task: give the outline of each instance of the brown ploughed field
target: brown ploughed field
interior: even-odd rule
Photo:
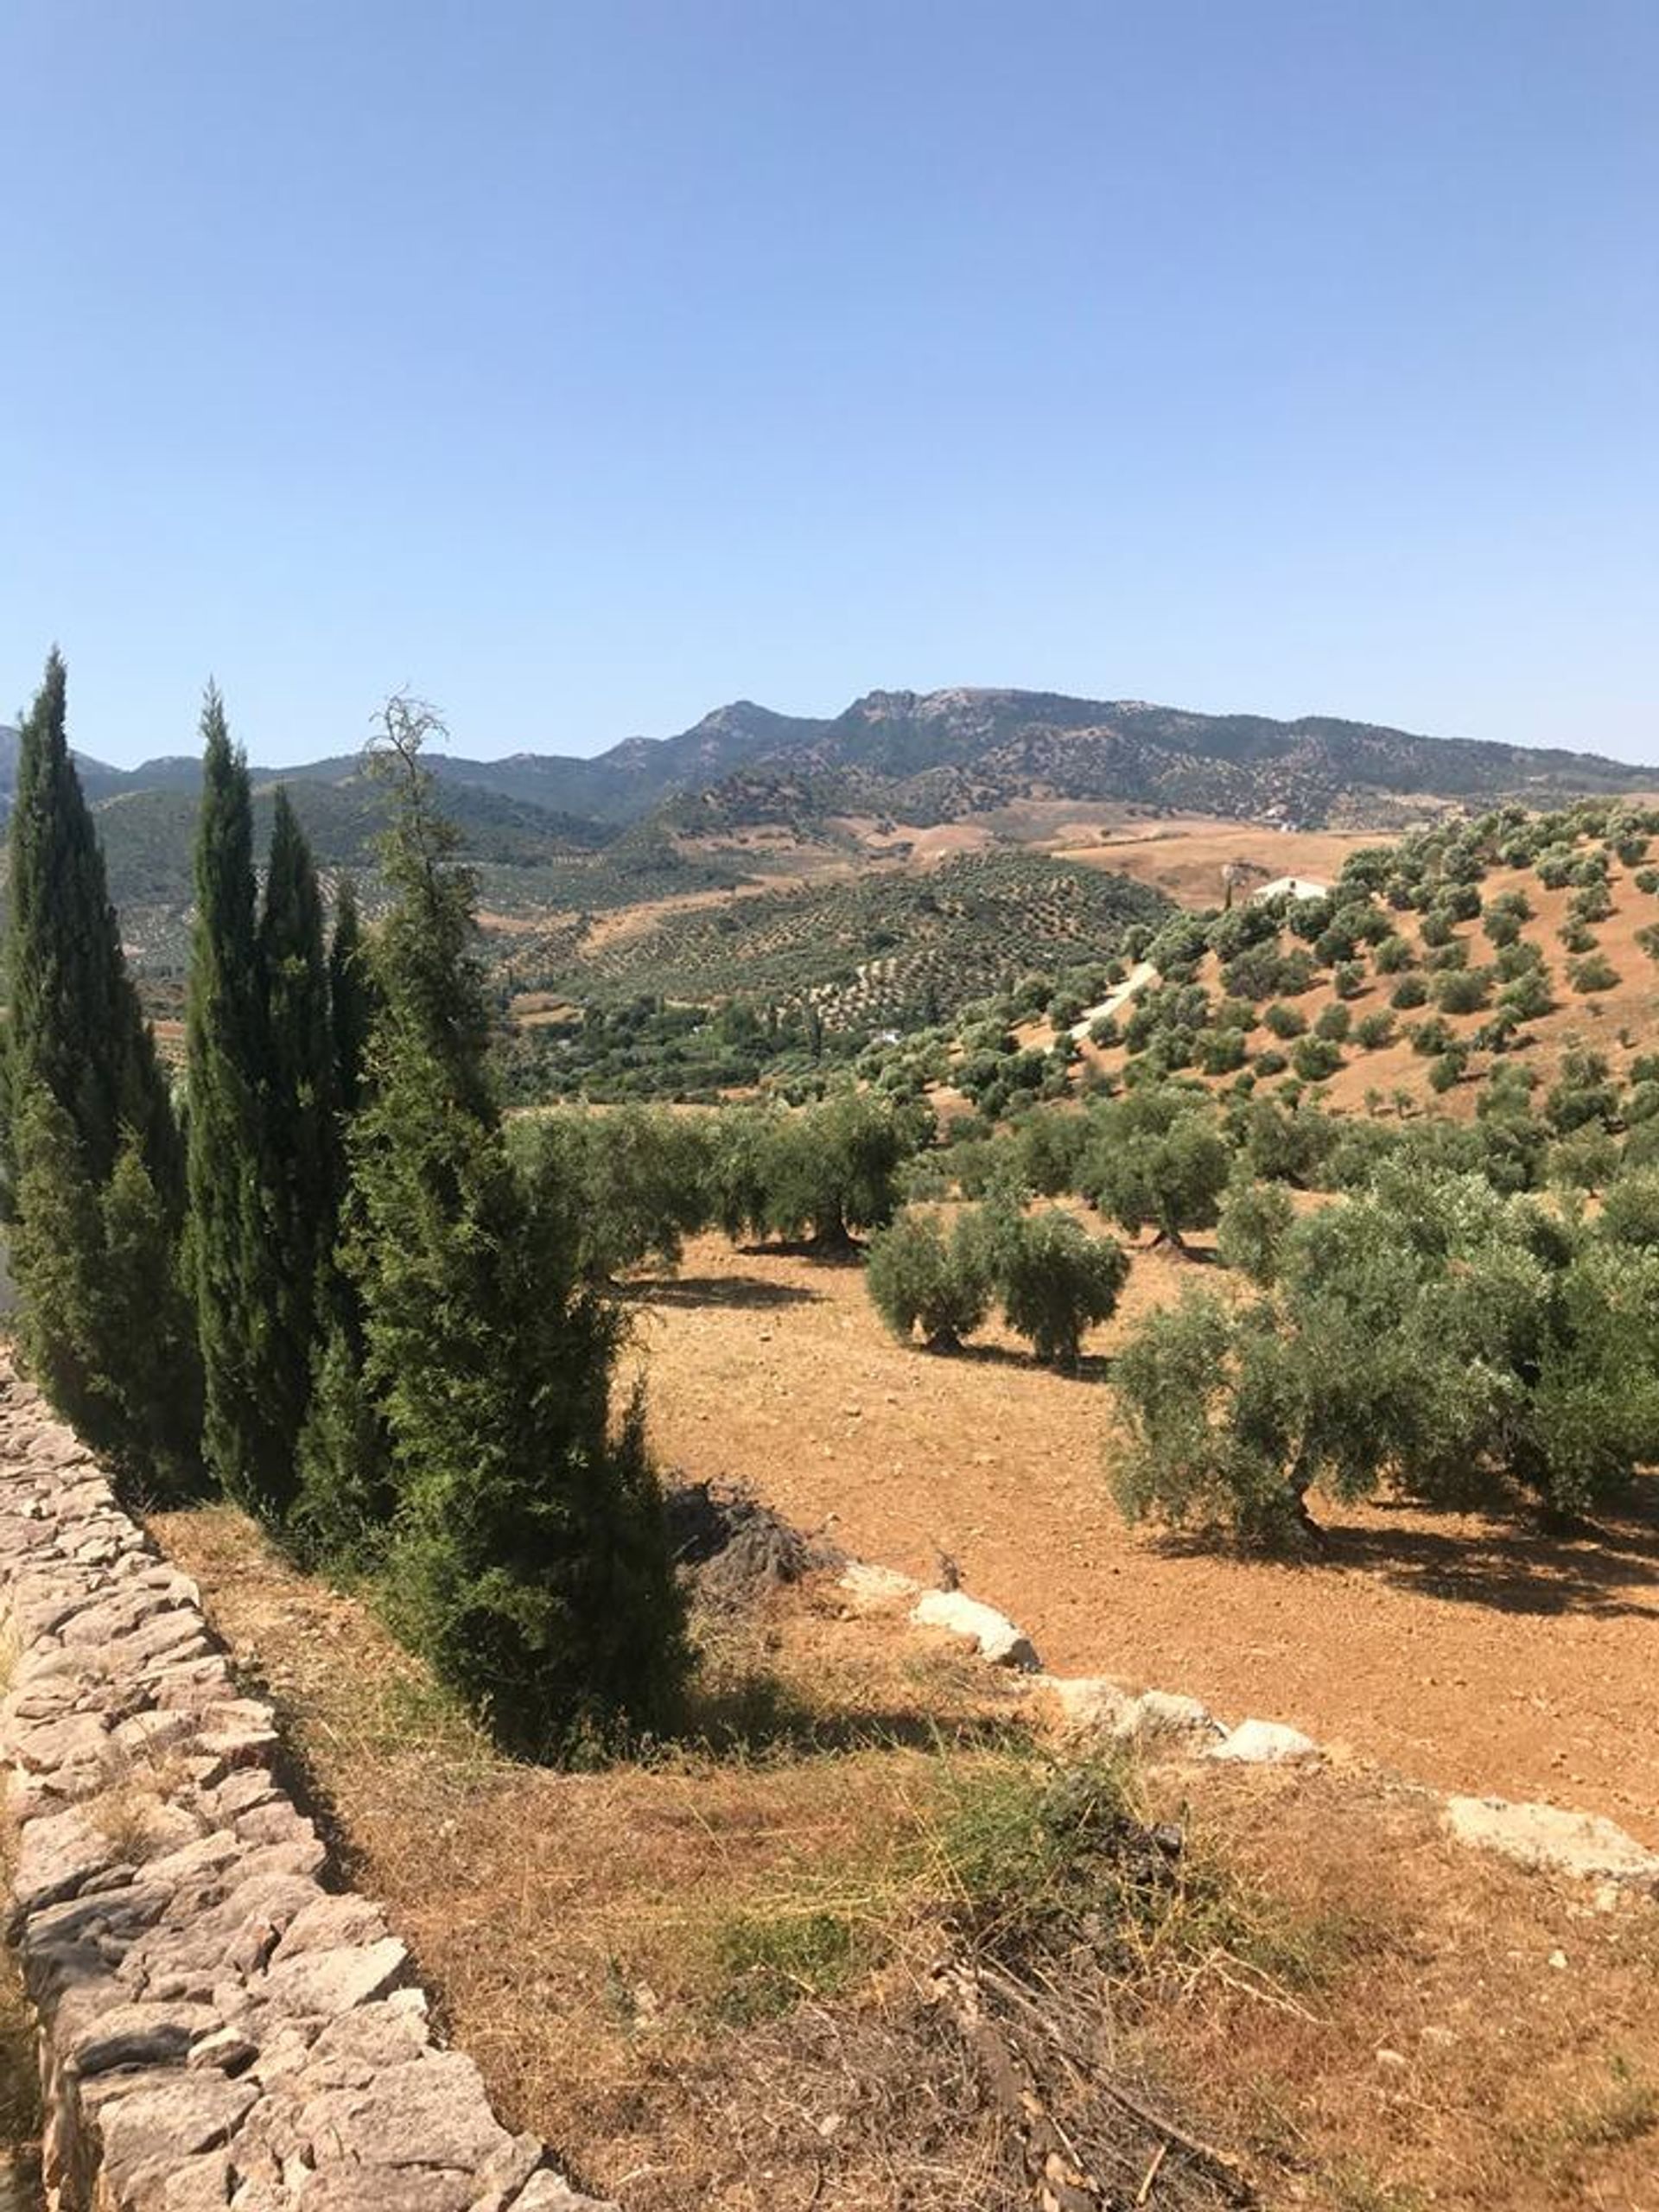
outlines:
[[[690,1246],[679,1279],[636,1287],[637,1336],[649,1370],[653,1431],[663,1462],[678,1473],[746,1483],[804,1529],[827,1533],[849,1552],[933,1580],[941,1551],[958,1562],[964,1586],[1027,1628],[1052,1671],[1109,1674],[1202,1697],[1230,1722],[1250,1714],[1288,1722],[1423,1783],[1597,1811],[1659,1846],[1659,1481],[1649,1478],[1631,1515],[1605,1519],[1593,1537],[1548,1538],[1521,1521],[1397,1508],[1322,1509],[1329,1549],[1312,1564],[1279,1564],[1123,1526],[1107,1487],[1114,1405],[1104,1370],[1116,1332],[1149,1301],[1174,1296],[1196,1264],[1155,1252],[1138,1252],[1117,1320],[1090,1343],[1082,1380],[1050,1374],[995,1332],[950,1359],[899,1346],[879,1325],[858,1268],[734,1248],[709,1236]]]

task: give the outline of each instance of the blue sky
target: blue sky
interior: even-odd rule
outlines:
[[[0,257],[9,313],[0,357],[0,714],[26,696],[54,637],[69,654],[74,741],[106,759],[190,749],[201,682],[214,672],[251,754],[275,762],[356,744],[382,694],[405,682],[444,706],[461,749],[594,751],[631,733],[667,734],[732,696],[826,713],[871,686],[1006,683],[1280,714],[1315,711],[1659,760],[1659,10],[1651,0],[7,0],[0,14]]]

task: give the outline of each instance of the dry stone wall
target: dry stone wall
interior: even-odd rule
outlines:
[[[435,2041],[406,1949],[371,1900],[329,1887],[326,1845],[278,1779],[271,1709],[239,1692],[200,1612],[197,1588],[156,1554],[83,1447],[9,1367],[0,1367],[0,1605],[8,1664],[0,1730],[14,1822],[9,1925],[38,2019],[45,2108],[44,2175],[50,2212],[595,2212],[550,2166],[542,2144],[499,2124],[474,2063]]]

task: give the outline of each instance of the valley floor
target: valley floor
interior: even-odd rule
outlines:
[[[1635,1513],[1604,1522],[1597,1539],[1549,1539],[1510,1520],[1399,1509],[1328,1509],[1329,1551],[1314,1564],[1274,1564],[1124,1528],[1107,1488],[1113,1401],[1103,1378],[1115,1331],[1147,1302],[1173,1296],[1195,1264],[1156,1253],[1138,1253],[1118,1320],[1090,1344],[1093,1372],[1075,1381],[1042,1370],[995,1331],[950,1360],[898,1346],[878,1325],[858,1267],[734,1249],[710,1236],[690,1246],[679,1278],[637,1287],[637,1341],[649,1369],[653,1436],[664,1464],[687,1477],[746,1483],[804,1529],[826,1533],[849,1553],[933,1580],[941,1551],[958,1563],[965,1586],[1027,1628],[1053,1671],[1109,1673],[1199,1695],[1230,1721],[1249,1713],[1284,1720],[1425,1783],[1591,1809],[1659,1846],[1659,1481],[1649,1479]]]

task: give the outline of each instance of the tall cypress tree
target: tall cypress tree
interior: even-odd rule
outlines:
[[[48,658],[41,687],[22,727],[10,835],[10,909],[6,965],[9,1007],[8,1092],[15,1096],[40,1082],[70,1117],[88,1175],[98,1186],[108,1183],[126,1131],[138,1136],[151,1177],[175,1217],[181,1198],[181,1154],[166,1085],[124,956],[101,851],[67,741],[67,667],[55,648]]]
[[[262,1087],[266,1077],[267,1026],[256,917],[251,793],[245,760],[232,744],[219,695],[210,684],[201,718],[204,750],[201,800],[194,864],[196,912],[187,1003],[189,1244],[205,1386],[203,1447],[208,1465],[231,1497],[266,1515],[278,1513],[292,1486],[292,1446],[280,1384],[273,1382],[273,1345],[277,1323],[273,1259],[275,1203],[264,1135]]]
[[[364,1059],[372,1017],[374,990],[372,972],[362,936],[360,918],[353,880],[348,876],[340,878],[336,894],[334,925],[329,955],[329,993],[334,1037],[336,1088],[342,1111],[348,1115],[356,1111],[361,1093]]]
[[[312,1367],[329,1302],[327,1281],[337,1232],[343,1166],[321,899],[311,855],[286,790],[277,790],[258,945],[264,989],[265,1072],[261,1100],[264,1155],[270,1190],[270,1238],[264,1269],[271,1299],[268,1359],[269,1418],[286,1440],[290,1472],[275,1506],[285,1510],[298,1478],[292,1464],[307,1413]]]
[[[397,1626],[518,1749],[544,1754],[589,1716],[657,1717],[673,1688],[680,1656],[679,1616],[655,1484],[637,1417],[616,1445],[607,1433],[618,1321],[581,1281],[574,1216],[553,1203],[533,1204],[511,1160],[486,1059],[489,1014],[475,953],[472,878],[454,864],[454,830],[435,810],[418,751],[432,718],[407,702],[388,706],[381,762],[393,781],[394,823],[385,852],[393,903],[376,946],[383,999],[370,1041],[370,1096],[353,1129],[353,1219],[343,1251],[362,1303],[365,1380],[391,1438],[397,1517],[385,1585]]]
[[[303,1560],[356,1579],[383,1564],[395,1502],[388,1433],[364,1373],[363,1318],[358,1281],[343,1268],[336,1248],[325,1264],[321,1315],[323,1334],[313,1361],[308,1405],[298,1450],[299,1490],[285,1529],[289,1547]],[[328,964],[335,1088],[340,1108],[343,1156],[365,1090],[365,1058],[378,996],[369,947],[363,937],[353,883],[345,876],[339,882]],[[358,1215],[351,1177],[345,1175],[335,1223],[349,1243]]]
[[[5,962],[10,1017],[4,1063],[6,1170],[25,1349],[50,1398],[130,1484],[148,1493],[185,1487],[194,1476],[199,1381],[193,1332],[179,1270],[179,1149],[166,1087],[122,950],[101,853],[67,743],[67,671],[55,651],[21,736],[16,798],[10,828],[11,894]]]

